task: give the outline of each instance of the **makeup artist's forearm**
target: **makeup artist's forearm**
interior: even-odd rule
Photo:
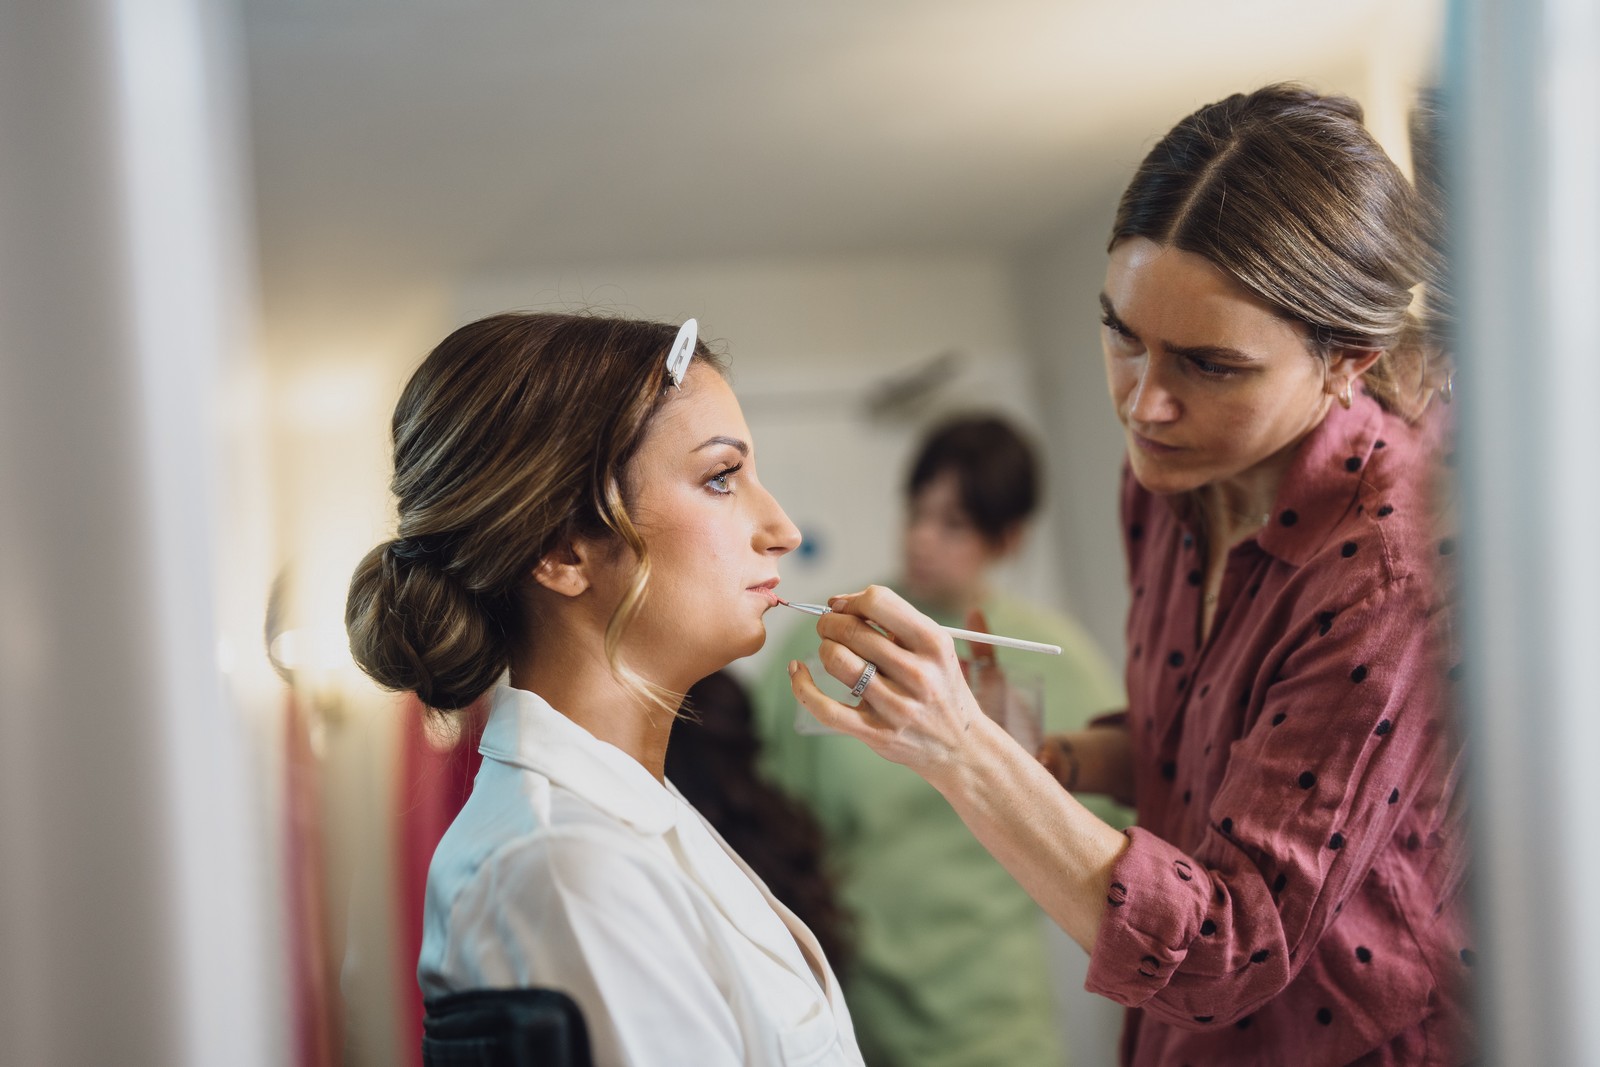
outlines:
[[[1078,764],[1077,792],[1104,794],[1125,804],[1133,804],[1134,778],[1131,738],[1127,729],[1120,726],[1104,726],[1068,733],[1062,736],[1072,745]]]
[[[1056,923],[1087,951],[1092,951],[1106,901],[1112,864],[1128,844],[1124,835],[1097,818],[1065,791],[1031,754],[1013,742],[1001,727],[985,717],[975,721],[971,739],[960,755],[931,780],[978,839]]]

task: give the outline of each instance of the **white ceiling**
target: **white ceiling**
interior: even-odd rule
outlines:
[[[1250,0],[985,0],[816,0],[802,5],[720,0],[243,0],[260,244],[268,292],[283,309],[333,292],[343,299],[408,281],[514,272],[525,267],[860,251],[1016,248],[1129,171],[1156,135],[1198,103],[1285,76],[1355,92],[1394,64],[1420,68],[1436,30],[1436,0],[1343,0],[1339,3]]]

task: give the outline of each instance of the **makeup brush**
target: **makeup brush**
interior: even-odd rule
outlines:
[[[1061,646],[990,634],[949,626],[940,625],[941,629],[952,636],[969,642],[1055,655],[1061,655]],[[789,601],[772,593],[774,603],[809,615],[818,616],[832,613],[832,609],[825,605]]]

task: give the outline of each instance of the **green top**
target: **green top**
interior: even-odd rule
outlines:
[[[765,771],[772,780],[809,804],[823,827],[842,902],[855,919],[857,963],[842,979],[861,1049],[872,1067],[982,1065],[1058,1067],[1064,1062],[1038,907],[972,835],[940,794],[914,773],[881,758],[852,737],[798,735],[786,664],[815,657],[819,641],[810,620],[798,620],[753,691]],[[1061,645],[1060,657],[1001,648],[996,651],[1002,668],[1041,675],[1046,733],[1079,728],[1092,715],[1124,705],[1122,689],[1086,632],[1068,619],[1011,599],[995,598],[983,607],[991,632]],[[1120,829],[1131,823],[1131,812],[1101,797],[1083,797],[1086,806]],[[965,620],[940,619],[941,624],[965,625]],[[957,642],[964,659],[971,653],[964,642]]]

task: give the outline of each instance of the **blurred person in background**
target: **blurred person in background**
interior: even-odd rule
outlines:
[[[392,419],[398,536],[374,548],[358,566],[349,589],[346,620],[355,659],[381,686],[412,692],[429,708],[457,712],[489,694],[481,763],[470,798],[442,838],[429,869],[418,981],[428,998],[486,988],[546,987],[570,994],[585,1018],[597,1063],[718,1065],[862,1063],[837,981],[811,931],[770,893],[663,776],[665,755],[676,711],[691,684],[762,646],[780,559],[797,545],[800,535],[757,477],[754,446],[737,400],[693,328],[588,316],[507,313],[464,326],[441,342],[408,381]]]
[[[844,983],[865,1057],[873,1065],[1060,1065],[1065,1061],[1039,908],[969,832],[940,793],[907,769],[885,762],[847,736],[798,736],[786,662],[816,656],[819,640],[811,625],[800,624],[788,637],[756,691],[766,767],[779,783],[809,804],[824,827],[829,861],[840,878],[843,903],[857,921],[857,958]],[[1123,704],[1114,674],[1079,624],[1002,592],[991,583],[997,567],[1017,557],[1040,500],[1040,471],[1034,448],[1008,421],[984,414],[954,418],[924,436],[905,481],[907,516],[902,539],[903,573],[892,583],[918,608],[940,622],[964,627],[977,611],[993,632],[1061,645],[1061,657],[995,649],[1002,670],[1041,676],[1044,729],[1057,732],[1080,728],[1092,715]],[[1130,814],[1105,797],[1089,800],[1101,817],[1125,826]]]
[[[1041,763],[985,718],[964,681],[949,637],[895,592],[879,587],[838,599],[818,623],[827,673],[851,683],[876,664],[859,711],[827,698],[801,662],[791,665],[794,693],[817,718],[933,783],[979,838],[1089,955],[1088,987],[1129,1007],[1121,1062],[1138,1067],[1248,1064],[1457,1066],[1474,1060],[1469,980],[1476,958],[1463,895],[1468,859],[1461,744],[1451,725],[1452,539],[1440,483],[1449,425],[1433,394],[1450,395],[1433,287],[1440,277],[1435,214],[1367,131],[1354,101],[1281,84],[1207,105],[1179,123],[1147,155],[1124,194],[1114,223],[1101,302],[1107,384],[1128,445],[1121,511],[1130,582],[1126,711],[1047,742]],[[1073,798],[1078,791],[1133,796],[1138,825],[1121,833]]]
[[[768,888],[812,930],[837,974],[848,975],[852,958],[849,918],[837,903],[835,884],[824,864],[821,828],[805,807],[766,780],[757,768],[762,744],[754,731],[754,711],[744,686],[730,673],[719,670],[696,683],[687,692],[686,712],[675,721],[665,763],[666,777],[764,882]]]

